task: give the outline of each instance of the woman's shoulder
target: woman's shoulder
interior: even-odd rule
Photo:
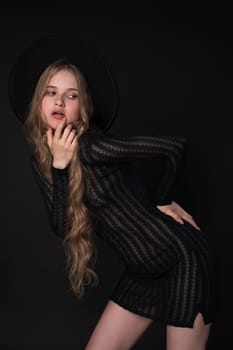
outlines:
[[[80,140],[81,142],[90,141],[103,135],[104,133],[104,132],[99,126],[95,125],[90,125],[88,129],[80,136]]]
[[[89,163],[91,158],[91,152],[92,146],[100,136],[104,133],[102,129],[97,126],[93,125],[90,125],[87,130],[83,133],[81,135],[79,138],[79,147],[80,153],[79,153],[82,163],[85,164]]]

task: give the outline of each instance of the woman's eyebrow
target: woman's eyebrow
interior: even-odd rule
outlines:
[[[55,88],[56,90],[57,87],[52,85],[48,85],[47,88]],[[68,88],[65,90],[73,90],[78,91],[78,89],[76,88]]]

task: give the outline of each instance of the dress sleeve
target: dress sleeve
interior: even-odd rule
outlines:
[[[131,161],[138,159],[153,158],[163,158],[165,161],[165,170],[157,191],[157,205],[161,205],[170,204],[172,200],[174,185],[177,173],[183,154],[187,140],[185,137],[179,136],[167,136],[163,135],[157,136],[140,136],[142,135],[130,136],[116,135],[112,133],[103,133],[99,135],[86,135],[84,142],[89,150],[86,154],[86,161],[91,165],[95,165],[109,163]]]
[[[70,229],[69,224],[67,220],[67,207],[68,191],[67,193],[68,185],[68,166],[64,169],[57,169],[52,166],[51,168],[53,183],[52,185],[43,175],[41,171],[35,156],[33,153],[30,160],[30,163],[35,180],[41,192],[45,205],[50,225],[54,234],[63,239],[65,237],[65,233]]]

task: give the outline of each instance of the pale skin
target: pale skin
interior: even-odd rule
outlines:
[[[78,86],[74,75],[68,71],[62,70],[55,75],[51,80],[41,103],[41,116],[48,126],[47,133],[47,142],[53,157],[53,166],[62,169],[66,167],[70,162],[75,154],[77,146],[77,136],[75,132],[72,128],[72,123],[78,119],[79,113]],[[110,300],[107,304],[84,350],[127,350],[132,348],[140,337],[152,323],[153,320],[135,314],[121,307]],[[198,313],[194,323],[193,328],[177,327],[171,325],[167,325],[166,330],[167,350],[205,350],[211,324],[204,325],[202,314]],[[156,206],[159,210],[168,215],[181,224],[187,221],[196,228],[200,229],[191,215],[175,202],[173,201],[170,205]],[[57,116],[54,112],[58,112]]]

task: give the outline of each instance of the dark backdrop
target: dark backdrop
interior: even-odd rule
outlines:
[[[201,6],[187,8],[179,6],[172,8],[166,6],[154,9],[150,7],[102,7],[54,8],[1,8],[0,36],[1,58],[1,212],[1,265],[1,285],[0,308],[1,326],[0,339],[1,349],[82,349],[95,325],[120,275],[122,268],[115,253],[101,240],[97,241],[98,251],[97,269],[101,282],[98,288],[89,288],[83,302],[78,301],[69,290],[70,286],[65,271],[65,256],[61,240],[54,236],[49,226],[42,199],[33,179],[29,165],[30,150],[22,131],[21,124],[12,112],[8,97],[8,78],[11,67],[17,55],[34,40],[46,34],[65,33],[78,34],[93,44],[111,67],[119,87],[120,104],[117,118],[111,128],[113,132],[125,134],[148,134],[162,132],[187,135],[189,143],[187,161],[177,185],[176,199],[196,220],[209,237],[215,253],[216,272],[218,276],[221,307],[210,337],[208,349],[218,349],[231,340],[232,287],[231,272],[232,231],[230,226],[232,187],[232,142],[230,126],[231,70],[232,59],[231,36],[231,19],[232,7],[223,4],[212,8],[204,8],[203,1]],[[165,330],[152,325],[139,341],[135,349],[165,349]],[[153,178],[156,174],[156,167],[143,161],[143,168],[138,163],[134,166],[142,173],[153,197]]]

